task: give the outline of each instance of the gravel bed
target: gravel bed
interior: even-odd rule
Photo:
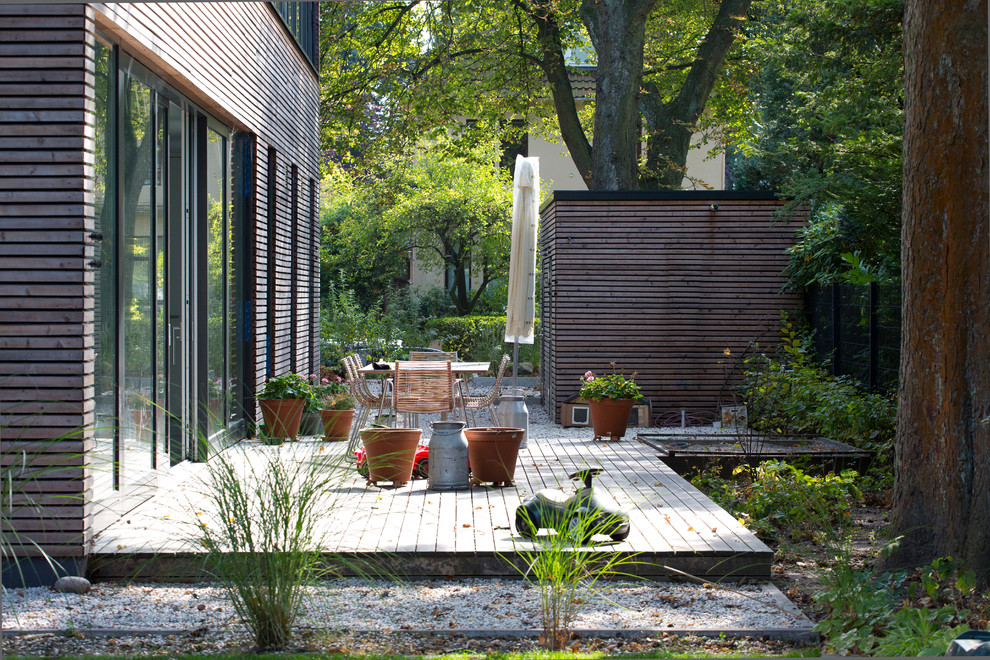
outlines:
[[[540,590],[524,581],[473,578],[396,582],[380,582],[346,579],[311,588],[298,624],[300,628],[379,631],[386,630],[524,630],[536,628],[540,610]],[[217,585],[207,583],[191,585],[98,583],[85,595],[55,593],[47,587],[7,590],[3,619],[3,630],[76,629],[232,630],[239,627],[232,605]],[[584,595],[576,627],[585,629],[632,630],[671,628],[681,630],[758,630],[806,627],[807,621],[792,606],[783,609],[774,590],[755,585],[725,587],[678,583],[609,583],[604,590]]]

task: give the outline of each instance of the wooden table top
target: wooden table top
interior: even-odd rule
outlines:
[[[451,362],[451,371],[455,374],[483,374],[489,371],[491,364],[490,362]],[[394,362],[379,362],[380,365],[385,364],[389,365],[387,369],[376,369],[373,362],[361,367],[358,371],[363,374],[388,374],[394,372]]]

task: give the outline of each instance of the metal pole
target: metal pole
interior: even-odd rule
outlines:
[[[513,350],[513,389],[517,389],[518,365],[518,352],[519,344],[518,340],[515,340]]]

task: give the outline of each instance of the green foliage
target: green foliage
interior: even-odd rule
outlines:
[[[829,474],[822,477],[812,476],[783,461],[764,461],[755,468],[744,466],[735,469],[731,480],[710,472],[695,476],[691,482],[717,503],[737,516],[742,523],[766,540],[798,540],[814,538],[815,534],[830,528],[843,526],[847,523],[852,505],[862,498],[856,483],[856,471],[846,470],[839,475]]]
[[[834,282],[848,272],[841,253],[858,253],[867,265],[886,280],[896,280],[899,274],[903,107],[902,0],[773,0],[759,4],[757,19],[749,24],[744,52],[758,73],[751,79],[739,78],[748,88],[750,110],[737,113],[722,112],[737,150],[730,158],[735,189],[775,189],[790,198],[785,216],[804,208],[810,210],[810,223],[802,230],[787,272],[792,286]]]
[[[848,377],[833,377],[806,359],[808,340],[799,335],[788,322],[784,328],[785,339],[779,357],[757,356],[746,362],[742,394],[747,404],[750,424],[757,429],[786,433],[815,433],[864,449],[877,451],[876,472],[881,475],[891,463],[896,426],[896,400],[892,397],[864,392]]]
[[[350,409],[354,405],[344,405],[349,402],[353,403],[354,399],[350,396],[348,383],[333,372],[328,372],[321,376],[311,374],[309,378],[310,382],[310,395],[307,401],[305,412],[314,413],[322,409]],[[339,405],[344,407],[336,407]]]
[[[318,523],[334,506],[334,487],[346,473],[339,463],[339,457],[333,457],[321,447],[316,452],[306,448],[294,450],[297,455],[283,456],[277,448],[268,449],[261,462],[248,458],[244,450],[223,452],[210,461],[207,501],[215,504],[215,509],[198,513],[197,539],[207,552],[207,564],[226,591],[238,615],[254,636],[256,647],[261,650],[286,648],[291,639],[292,627],[302,605],[305,586],[328,574],[321,560],[321,539],[315,532]]]
[[[826,637],[826,649],[836,654],[870,654],[883,657],[900,656],[930,656],[943,654],[953,638],[970,628],[961,622],[969,613],[967,609],[960,610],[951,602],[962,595],[952,584],[961,585],[968,596],[975,591],[968,581],[972,573],[949,558],[939,559],[922,572],[922,583],[929,599],[928,607],[898,606],[904,597],[906,575],[902,573],[879,574],[851,563],[850,546],[846,543],[832,548],[834,552],[832,567],[822,572],[819,578],[826,588],[816,595],[816,600],[825,607],[825,616],[814,628]],[[909,597],[917,583],[907,584]]]
[[[353,290],[338,287],[332,284],[321,311],[321,363],[328,366],[336,366],[344,356],[356,352],[370,358],[381,359],[394,359],[402,356],[404,347],[427,346],[434,336],[431,330],[423,328],[417,300],[404,290],[390,292],[366,311],[362,309]]]
[[[587,371],[582,378],[582,383],[579,393],[580,398],[590,401],[600,401],[604,399],[638,399],[640,395],[640,388],[635,382],[636,372],[628,377],[621,373],[614,372],[616,363],[612,362],[613,373],[600,376],[595,376],[592,371]]]
[[[334,281],[344,290],[353,289],[361,306],[366,308],[388,293],[396,279],[407,279],[410,259],[414,253],[418,263],[442,273],[452,270],[454,284],[448,295],[458,314],[468,314],[484,295],[488,285],[507,276],[511,219],[511,185],[506,172],[499,169],[496,145],[488,142],[467,150],[446,139],[415,149],[406,157],[388,159],[377,172],[331,170],[323,184],[329,194],[323,201],[322,282],[325,288]]]
[[[580,0],[553,2],[502,4],[455,0],[442,3],[324,3],[321,7],[322,146],[340,161],[361,168],[408,151],[422,140],[444,139],[467,116],[478,121],[468,133],[510,142],[514,127],[505,117],[526,117],[535,133],[550,124],[551,140],[569,133],[569,150],[587,156],[593,140],[597,110],[627,103],[654,128],[695,123],[703,109],[712,83],[720,105],[738,105],[740,84],[724,79],[717,70],[702,74],[691,66],[703,67],[722,58],[699,57],[699,50],[718,13],[718,3],[679,0],[649,1],[638,14],[645,27],[645,52],[626,52],[636,40],[591,39],[587,22],[598,35],[607,33],[594,11],[583,11]],[[577,103],[551,91],[551,81],[568,79],[568,63],[597,64],[599,52],[607,50],[611,61],[642,58],[643,76],[635,85],[650,101],[639,105],[637,97]],[[680,170],[684,154],[669,153],[647,167]],[[652,130],[645,136],[651,151],[667,137],[661,130]],[[596,130],[623,131],[623,126],[600,123]],[[630,149],[628,168],[635,170],[636,149]],[[665,171],[651,171],[643,179],[658,179]],[[736,35],[734,25],[725,33]]]
[[[258,393],[257,398],[262,399],[310,399],[312,391],[310,381],[301,375],[293,373],[288,373],[269,378],[263,387]]]
[[[471,361],[489,359],[492,342],[497,341],[499,346],[503,345],[506,316],[463,316],[461,317],[448,317],[429,320],[426,324],[427,328],[435,332],[437,337],[441,340],[443,350],[456,352],[460,360]]]
[[[904,578],[902,574],[875,575],[872,571],[856,565],[851,560],[851,550],[848,543],[829,546],[833,554],[831,568],[822,571],[819,578],[825,588],[815,596],[815,600],[825,608],[825,616],[815,625],[814,630],[822,634],[830,651],[839,654],[859,653],[864,654],[870,653],[876,645],[897,602],[897,594],[903,583]]]
[[[936,656],[943,655],[953,639],[970,629],[966,624],[953,625],[962,614],[953,607],[947,605],[936,609],[922,608],[905,608],[896,612],[889,623],[888,632],[874,650],[874,654],[881,657],[897,657]]]

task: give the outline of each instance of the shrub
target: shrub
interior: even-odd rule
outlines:
[[[754,469],[746,465],[735,469],[733,481],[708,473],[693,477],[692,484],[702,490],[718,504],[733,513],[748,527],[767,540],[798,540],[811,537],[815,532],[833,526],[844,526],[849,516],[852,504],[862,497],[855,483],[856,471],[846,470],[839,475],[830,474],[823,477],[812,476],[783,461],[765,461]]]
[[[497,362],[503,353],[507,351],[504,339],[506,316],[465,316],[463,317],[444,317],[428,321],[426,327],[435,333],[442,343],[444,350],[457,352],[460,359],[468,361],[486,361]],[[520,361],[530,361],[536,367],[539,362],[538,344],[520,346]],[[538,334],[540,324],[537,320],[536,333]]]
[[[782,359],[773,359],[765,356],[749,361],[742,390],[747,405],[750,424],[756,429],[786,433],[814,433],[864,449],[875,451],[877,455],[875,474],[891,479],[889,467],[893,457],[893,444],[896,428],[896,403],[893,397],[864,392],[851,379],[830,376],[820,368],[791,353]]]
[[[311,384],[307,379],[300,375],[293,373],[288,373],[269,378],[257,395],[259,399],[310,399],[312,394]]]

